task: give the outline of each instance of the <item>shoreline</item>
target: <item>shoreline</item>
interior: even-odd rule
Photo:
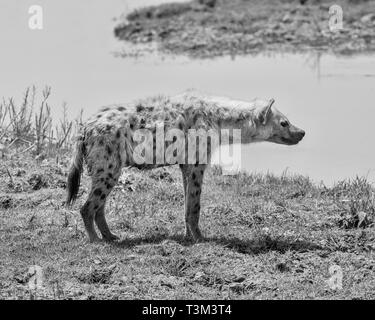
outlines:
[[[229,1],[213,1],[213,7],[202,4],[207,1],[194,1],[183,3],[173,3],[139,9],[127,15],[127,20],[115,27],[115,34],[119,39],[135,44],[153,44],[157,51],[168,54],[185,55],[194,58],[209,58],[226,55],[256,55],[265,51],[290,53],[297,52],[309,52],[313,50],[319,52],[330,52],[334,54],[344,56],[359,53],[375,53],[375,3],[365,2],[354,4],[347,0],[337,2],[342,5],[344,17],[342,30],[330,31],[328,26],[330,5],[323,3],[316,3],[312,1],[303,6],[291,1],[280,1],[277,5],[271,0],[250,2],[241,0]]]

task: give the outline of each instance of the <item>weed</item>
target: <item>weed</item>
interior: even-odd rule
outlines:
[[[49,157],[57,155],[64,151],[71,149],[74,142],[74,136],[82,122],[82,110],[80,117],[74,120],[69,120],[67,116],[67,106],[65,102],[63,105],[63,116],[59,123],[53,126],[53,121],[51,113],[51,107],[48,101],[51,94],[51,88],[47,86],[43,89],[39,109],[35,108],[37,92],[35,85],[26,89],[21,103],[18,107],[14,98],[3,99],[0,105],[0,152],[2,157],[12,151],[20,153],[25,153],[31,151],[37,156],[44,154]]]

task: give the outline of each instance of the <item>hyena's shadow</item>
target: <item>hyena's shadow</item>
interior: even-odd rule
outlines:
[[[115,246],[123,248],[131,248],[139,245],[154,244],[160,244],[164,241],[169,240],[174,241],[184,246],[187,246],[192,244],[192,242],[186,239],[183,234],[179,235],[175,235],[157,234],[153,234],[145,236],[128,238],[123,238],[119,241],[109,243]]]
[[[241,239],[234,237],[217,236],[213,237],[205,237],[202,243],[214,243],[243,254],[259,254],[271,251],[275,251],[283,253],[289,250],[299,252],[304,252],[314,250],[322,250],[324,248],[317,244],[312,242],[302,240],[280,239],[265,238],[261,240],[257,239]],[[168,240],[176,242],[183,246],[193,246],[194,242],[190,240],[186,239],[184,235],[177,235],[155,234],[153,235],[149,235],[145,237],[139,237],[124,239],[120,241],[111,243],[115,246],[123,248],[131,248],[139,245],[152,244],[160,244],[164,241]]]
[[[245,239],[241,239],[234,237],[211,237],[206,240],[211,241],[226,247],[243,254],[259,254],[268,252],[272,251],[276,251],[281,253],[285,253],[289,250],[299,252],[304,252],[312,250],[319,250],[323,249],[321,246],[315,243],[303,240],[298,240],[275,238],[270,238],[268,237],[260,239],[255,238]]]

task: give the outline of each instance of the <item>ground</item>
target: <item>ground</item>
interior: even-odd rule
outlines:
[[[149,45],[156,44],[158,50],[164,53],[181,54],[200,58],[227,55],[255,54],[269,52],[309,52],[314,51],[348,55],[356,53],[375,52],[375,2],[363,0],[356,1],[352,0],[324,1],[310,0],[303,6],[296,0],[197,0],[184,3],[166,4],[142,9],[128,14],[126,20],[119,23],[115,30],[115,34],[118,38],[140,45],[135,52],[133,48],[124,48],[123,56],[140,54],[144,51],[150,50]],[[329,27],[330,16],[329,11],[332,4],[340,5],[343,11],[343,29],[333,32]]]
[[[196,244],[184,241],[183,192],[182,180],[178,167],[141,172],[136,169],[126,169],[111,196],[107,208],[107,218],[113,232],[121,237],[121,242],[89,244],[78,210],[87,196],[89,180],[85,172],[77,202],[70,210],[64,206],[66,179],[70,156],[43,159],[24,154],[5,155],[0,169],[0,244],[0,297],[4,299],[53,299],[307,299],[375,299],[374,254],[375,244],[373,188],[362,178],[341,182],[330,188],[313,184],[307,177],[238,174],[231,176],[222,175],[221,170],[215,167],[208,169],[202,195],[201,229],[206,240]],[[31,275],[28,270],[35,264],[43,269],[43,288],[30,291],[28,284]],[[342,271],[342,289],[330,286],[328,281],[332,276],[328,269],[336,264]]]

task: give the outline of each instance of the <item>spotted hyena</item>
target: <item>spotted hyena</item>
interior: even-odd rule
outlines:
[[[178,143],[176,138],[157,142],[157,133],[159,129],[166,135],[173,130],[185,134],[193,130],[201,131],[213,130],[217,132],[233,132],[237,128],[240,133],[241,143],[247,144],[254,142],[266,141],[288,145],[297,144],[305,135],[304,131],[292,125],[284,115],[273,107],[274,100],[256,100],[252,102],[236,101],[224,98],[204,96],[199,94],[189,93],[172,97],[159,96],[123,105],[115,105],[103,108],[84,124],[78,139],[75,155],[68,178],[68,189],[67,204],[73,203],[77,196],[84,159],[92,180],[92,186],[87,200],[81,209],[81,213],[90,242],[99,240],[94,227],[94,221],[104,239],[108,241],[119,239],[110,231],[105,218],[105,206],[107,197],[119,179],[122,167],[137,167],[141,169],[150,169],[175,163],[179,164],[182,174],[185,199],[186,236],[196,241],[203,239],[198,225],[200,212],[200,200],[203,178],[206,167],[215,148],[224,142],[219,135],[219,143],[213,146],[209,138],[203,148],[203,162],[199,153],[200,144],[196,149],[196,157],[191,161],[189,152],[182,152],[183,156],[174,161],[160,161],[160,154],[162,160],[170,145]],[[135,152],[140,143],[136,136],[146,130],[151,137],[148,162],[138,160],[139,155]],[[180,151],[188,151],[188,139],[180,139]],[[229,142],[234,137],[229,137]]]

